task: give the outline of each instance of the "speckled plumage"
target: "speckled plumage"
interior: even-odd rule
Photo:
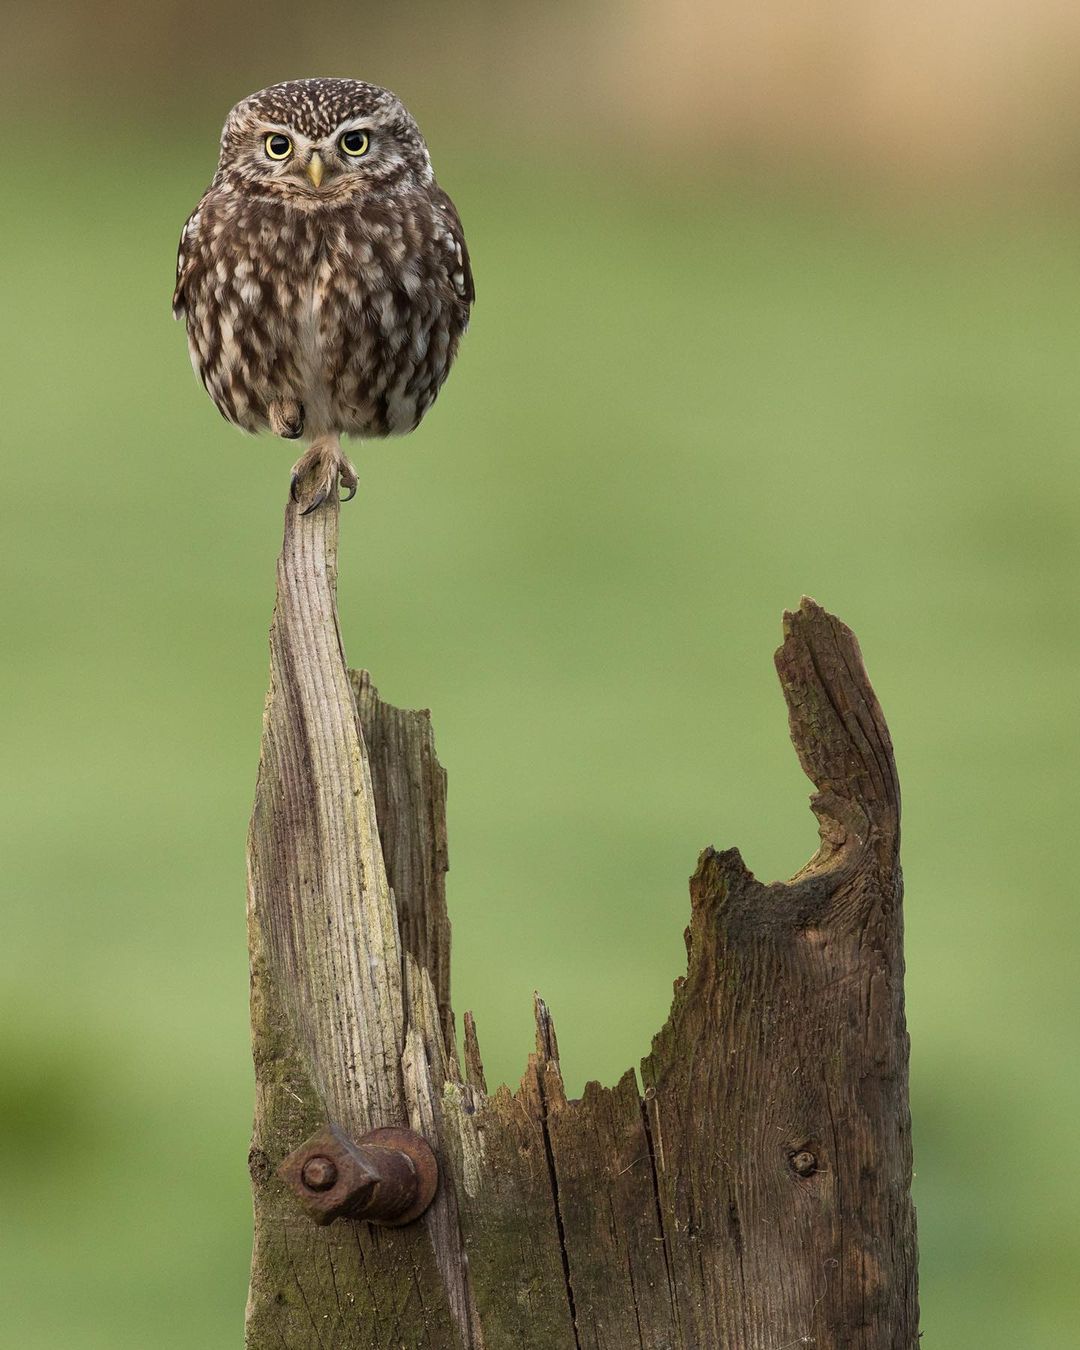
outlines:
[[[277,84],[238,103],[224,125],[217,174],[181,233],[173,313],[186,319],[192,363],[217,407],[228,420],[247,431],[312,436],[312,450],[296,467],[303,473],[318,463],[332,486],[332,469],[351,487],[356,477],[340,454],[339,435],[386,436],[412,431],[430,408],[449,370],[469,318],[474,292],[468,255],[457,210],[435,181],[425,143],[411,115],[391,92],[356,80],[317,79]],[[366,133],[370,147],[356,160],[345,154],[341,138],[352,131]],[[276,133],[287,137],[293,150],[283,162],[271,158],[265,140]]]

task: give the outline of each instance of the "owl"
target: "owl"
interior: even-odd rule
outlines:
[[[173,315],[185,318],[192,365],[226,420],[249,432],[269,431],[287,439],[310,438],[310,447],[293,467],[291,493],[308,514],[341,486],[353,497],[358,476],[341,449],[341,436],[383,437],[415,430],[440,391],[467,326],[475,294],[469,258],[457,210],[435,179],[427,147],[416,122],[398,98],[383,88],[354,79],[286,81],[253,94],[234,106],[223,127],[217,173],[180,235]]]

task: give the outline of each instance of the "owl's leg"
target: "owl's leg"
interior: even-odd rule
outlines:
[[[303,434],[305,416],[303,404],[295,399],[288,398],[271,400],[267,412],[269,425],[273,434],[288,439],[297,439]]]
[[[355,495],[358,481],[355,468],[342,452],[338,435],[334,433],[314,439],[309,450],[293,465],[290,494],[294,502],[300,502],[299,487],[304,479],[310,478],[312,482],[312,498],[301,514],[306,515],[322,504],[335,490],[339,480],[348,491],[345,501],[351,500]]]

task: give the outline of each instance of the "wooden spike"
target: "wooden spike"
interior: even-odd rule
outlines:
[[[471,1010],[464,1013],[464,1037],[465,1081],[487,1095],[487,1083],[478,1040],[474,1015]]]
[[[559,1049],[553,1021],[548,1007],[538,992],[534,992],[534,1012],[536,1028],[536,1043],[537,1055],[541,1061],[552,1061],[557,1065],[559,1061]]]

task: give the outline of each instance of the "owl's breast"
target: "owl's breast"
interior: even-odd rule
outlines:
[[[305,433],[314,436],[335,432],[371,437],[412,431],[430,407],[448,371],[464,326],[460,307],[439,256],[430,247],[423,220],[407,211],[361,212],[354,210],[300,216],[286,212],[248,211],[211,223],[198,297],[187,313],[193,360],[217,406],[228,419],[250,431],[267,430],[267,410],[272,400],[297,399],[304,404]]]
[[[269,403],[302,378],[298,358],[303,354],[299,336],[305,329],[312,306],[306,298],[317,267],[317,242],[311,231],[273,211],[237,201],[234,197],[208,195],[203,205],[197,242],[197,259],[188,282],[185,310],[192,363],[223,417],[253,433],[266,430]]]
[[[333,268],[326,254],[313,258],[310,276],[301,279],[292,312],[295,321],[289,339],[291,348],[288,362],[296,371],[296,395],[304,405],[306,429],[315,436],[338,430],[334,381],[332,371],[334,354],[346,339],[344,316],[334,297]]]
[[[310,323],[303,333],[304,358],[314,397],[333,424],[328,429],[364,436],[398,435],[414,430],[431,405],[448,372],[464,325],[448,273],[430,244],[434,223],[399,202],[393,210],[344,213],[327,235],[310,286]]]

